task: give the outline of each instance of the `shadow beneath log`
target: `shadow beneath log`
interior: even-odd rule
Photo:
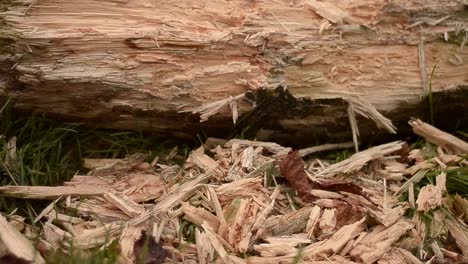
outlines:
[[[25,109],[19,109],[19,115],[42,114],[59,122],[69,122],[78,123],[93,128],[100,128],[120,131],[125,130],[141,131],[145,133],[195,146],[207,137],[231,138],[237,137],[277,142],[285,146],[300,147],[328,143],[348,141],[352,139],[347,112],[347,102],[341,98],[331,99],[315,99],[295,98],[286,90],[280,87],[273,91],[259,91],[255,93],[248,93],[245,100],[254,103],[252,110],[241,115],[237,124],[233,125],[231,117],[224,115],[217,115],[210,117],[208,121],[201,123],[198,115],[190,113],[147,111],[114,107],[111,112],[102,115],[98,118],[81,119],[55,113],[41,113],[31,108]],[[373,144],[396,139],[409,139],[414,137],[408,122],[412,117],[430,121],[430,107],[427,97],[422,99],[417,103],[401,103],[396,109],[382,114],[392,120],[399,134],[393,135],[377,127],[373,121],[361,117],[357,119],[362,144]],[[468,87],[460,87],[449,92],[438,92],[432,94],[432,105],[434,121],[436,126],[447,131],[462,130],[467,130]]]

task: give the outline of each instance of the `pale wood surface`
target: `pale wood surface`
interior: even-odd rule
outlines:
[[[90,0],[76,1],[54,0],[26,0],[12,6],[1,16],[5,23],[0,32],[9,44],[0,61],[11,66],[1,79],[11,80],[10,94],[16,98],[18,109],[51,114],[71,120],[82,121],[107,128],[128,129],[144,129],[150,131],[174,132],[181,136],[194,133],[199,128],[198,117],[178,112],[199,107],[210,101],[227,100],[216,120],[200,126],[207,130],[214,129],[220,135],[232,122],[229,97],[242,98],[245,92],[284,86],[295,98],[328,99],[359,96],[384,112],[406,105],[416,105],[428,91],[431,69],[438,64],[432,83],[433,92],[452,91],[458,87],[465,91],[468,83],[468,48],[461,49],[468,19],[463,15],[464,5],[462,0],[364,0],[354,1],[332,0],[325,3],[318,1],[282,0],[270,1],[226,0],[204,1]],[[296,133],[308,128],[309,135],[331,136],[330,126],[347,127],[342,107],[327,107],[320,113],[305,113],[294,118],[286,115],[273,120],[283,129]],[[242,99],[237,99],[240,115],[252,109],[253,105]],[[324,101],[315,106],[337,105],[339,101]],[[405,112],[405,119],[415,112]],[[266,130],[273,128],[266,124]],[[365,130],[363,136],[371,133]],[[275,108],[279,112],[287,110]]]

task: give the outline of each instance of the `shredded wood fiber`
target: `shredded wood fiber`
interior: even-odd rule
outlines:
[[[117,240],[121,253],[118,263],[135,263],[147,246],[155,263],[300,263],[404,263],[422,263],[433,258],[442,263],[462,263],[467,257],[468,234],[466,222],[468,201],[458,195],[447,204],[446,175],[443,171],[434,183],[427,185],[415,194],[414,185],[421,181],[430,170],[466,166],[465,158],[443,152],[448,145],[444,142],[435,158],[425,160],[417,150],[405,151],[403,142],[392,142],[364,150],[343,161],[331,165],[327,162],[315,158],[305,162],[302,157],[317,151],[354,146],[350,143],[332,144],[297,151],[269,142],[258,142],[243,140],[232,140],[221,145],[212,145],[210,149],[200,148],[193,151],[184,165],[145,163],[138,155],[119,160],[86,160],[86,166],[91,169],[89,175],[76,175],[66,186],[48,187],[0,186],[1,195],[25,198],[46,199],[54,201],[35,219],[43,228],[35,229],[24,223],[24,218],[13,215],[1,217],[0,236],[6,251],[18,258],[43,263],[37,252],[25,238],[39,237],[40,244],[50,250],[67,250],[73,247],[85,250],[103,247]],[[433,239],[450,235],[455,242],[447,247]],[[452,208],[460,218],[451,218],[440,208]],[[437,221],[425,222],[422,216],[431,211]],[[431,251],[420,248],[427,241]],[[406,195],[414,196],[407,199],[401,199]]]

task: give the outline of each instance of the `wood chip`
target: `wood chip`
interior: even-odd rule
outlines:
[[[276,143],[270,142],[252,141],[248,140],[234,139],[230,139],[226,144],[227,147],[231,147],[234,143],[236,143],[243,147],[253,146],[254,147],[262,147],[268,151],[274,154],[285,154],[291,150],[290,148],[287,148],[280,145]]]
[[[41,264],[46,262],[39,253],[33,246],[29,240],[25,237],[10,224],[8,222],[4,216],[0,214],[0,241],[2,245],[3,251],[5,251],[17,258],[22,260],[36,264]]]
[[[366,236],[350,251],[350,255],[354,258],[364,263],[373,263],[378,260],[388,251],[392,248],[391,245],[397,241],[403,234],[414,226],[413,224],[408,221],[404,220],[400,220],[391,226],[387,228],[380,228],[376,227],[373,231]]]
[[[212,173],[216,173],[219,178],[222,174],[223,173],[219,170],[219,164],[214,160],[210,157],[208,155],[204,154],[204,149],[205,148],[201,147],[196,150],[192,152],[187,161],[188,162],[192,162],[209,174]]]
[[[90,196],[96,196],[103,195],[107,191],[106,188],[91,186],[68,187],[66,186],[48,187],[50,186],[0,186],[0,192],[3,196],[8,197],[12,197],[26,199],[56,199],[63,196],[83,197]]]
[[[221,242],[219,237],[215,235],[215,233],[207,224],[203,223],[202,226],[205,231],[212,246],[224,263],[229,264],[234,263],[228,258],[228,253],[223,246],[223,243]]]
[[[306,226],[306,231],[309,239],[310,238],[314,238],[314,231],[317,224],[319,220],[321,213],[321,208],[318,206],[314,206],[311,210]]]
[[[134,245],[137,240],[141,237],[141,234],[143,229],[142,227],[128,226],[123,229],[121,236],[119,240],[119,246],[121,253],[122,256],[127,259],[131,261],[132,263],[136,261],[136,257],[134,253]]]
[[[314,176],[318,177],[332,177],[338,174],[348,174],[359,170],[370,161],[380,158],[393,153],[399,150],[404,146],[404,142],[398,141],[389,143],[370,148],[366,150],[357,153],[353,155],[349,158],[343,161],[336,163],[321,171]]]
[[[304,207],[289,214],[281,216],[273,216],[269,218],[265,221],[264,230],[264,235],[269,236],[277,236],[291,234],[299,232],[305,229],[310,214],[312,209],[311,207]]]
[[[195,232],[195,236],[197,247],[197,252],[199,263],[202,264],[212,263],[215,254],[214,253],[214,249],[210,241],[210,237],[209,236],[206,232],[202,232],[198,229],[196,229]]]
[[[404,249],[400,248],[393,248],[383,256],[377,263],[380,264],[393,264],[398,263],[417,264],[424,264],[410,252]]]
[[[40,219],[51,212],[54,208],[56,204],[62,197],[61,195],[59,198],[58,198],[50,204],[45,208],[43,210],[33,221],[33,223],[37,223]]]
[[[219,226],[220,226],[220,222],[216,216],[206,210],[202,208],[197,208],[192,206],[185,202],[182,202],[182,211],[184,214],[184,219],[185,219],[196,224],[200,226],[204,223],[210,226],[210,227],[214,232],[218,232]]]
[[[433,185],[429,184],[421,188],[416,203],[418,205],[417,210],[427,212],[438,207],[442,205],[442,191],[437,187]]]
[[[116,164],[122,160],[120,159],[92,159],[87,158],[83,159],[83,167],[90,170],[102,167],[110,167]]]
[[[365,218],[361,219],[361,220],[349,225],[344,226],[336,232],[328,239],[322,242],[317,242],[306,247],[303,251],[304,256],[311,256],[323,253],[330,255],[338,252],[352,239],[358,236],[364,230],[364,226]]]
[[[130,217],[135,217],[145,212],[145,208],[137,203],[129,199],[129,197],[121,193],[117,192],[106,192],[103,197],[109,202],[117,207]]]
[[[456,243],[462,252],[464,257],[468,259],[468,227],[454,219],[446,218],[444,222],[447,226],[450,233],[455,240]]]
[[[337,222],[336,215],[336,209],[325,209],[320,220],[319,221],[319,227],[321,231],[325,234],[332,234],[336,227]]]
[[[119,263],[133,263],[147,247],[141,238],[150,238],[153,259],[161,256],[171,263],[291,263],[295,262],[314,263],[374,263],[419,263],[430,260],[431,256],[420,250],[422,244],[434,254],[438,261],[462,261],[464,257],[432,242],[437,238],[451,236],[465,255],[468,250],[466,235],[468,229],[463,222],[468,216],[466,199],[446,194],[447,184],[451,187],[451,169],[465,165],[464,157],[447,154],[445,150],[439,147],[435,158],[409,151],[405,143],[396,141],[359,152],[348,159],[333,165],[321,160],[303,161],[302,156],[318,151],[352,146],[352,143],[322,145],[298,151],[270,142],[232,140],[223,145],[212,146],[213,156],[207,156],[204,146],[192,152],[184,165],[147,164],[140,154],[117,160],[88,160],[89,168],[93,168],[89,176],[76,175],[62,187],[0,186],[0,192],[23,198],[57,199],[43,210],[34,221],[43,228],[37,230],[24,223],[24,218],[18,218],[15,212],[8,216],[10,228],[21,230],[28,239],[40,238],[41,251],[54,250],[105,248],[117,241],[120,247]],[[439,170],[444,171],[437,176],[435,185],[427,185],[420,189],[417,202],[411,192],[427,173]],[[405,211],[417,203],[419,209],[411,220],[406,220]],[[399,201],[398,197],[410,188],[409,203]],[[433,221],[423,222],[425,211],[430,211]],[[442,206],[459,219],[448,217],[446,212],[438,209]],[[413,157],[418,159],[413,166],[406,168]],[[421,260],[410,253],[419,251]],[[406,182],[401,181],[409,174],[413,176]],[[255,255],[246,258],[246,253]],[[65,194],[65,201],[59,202]],[[172,162],[162,157],[165,162]]]
[[[447,151],[451,154],[468,154],[468,143],[452,135],[440,130],[433,126],[424,122],[419,119],[415,119],[408,122],[413,128],[413,132],[423,137],[428,141],[441,147]]]

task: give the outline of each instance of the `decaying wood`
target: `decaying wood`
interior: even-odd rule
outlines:
[[[31,243],[24,235],[19,232],[12,226],[8,222],[3,215],[0,215],[0,243],[1,251],[7,254],[11,254],[15,257],[21,260],[36,264],[41,264],[45,262],[41,255],[36,250]]]
[[[450,152],[454,154],[468,154],[468,143],[452,135],[440,130],[433,126],[422,121],[418,119],[410,120],[409,124],[413,127],[413,132],[423,137],[428,141],[437,145]]]
[[[221,136],[229,134],[235,120],[240,125],[253,109],[252,123],[259,139],[290,142],[313,141],[318,138],[338,139],[350,134],[346,114],[346,98],[361,98],[385,114],[402,129],[409,113],[417,118],[427,116],[426,105],[419,99],[427,93],[430,79],[434,101],[441,100],[434,109],[436,118],[449,110],[452,115],[465,120],[468,55],[466,47],[466,19],[463,0],[418,1],[414,0],[388,1],[317,1],[211,1],[203,4],[198,1],[170,1],[152,3],[142,0],[108,2],[95,0],[73,2],[61,0],[27,0],[9,2],[2,6],[1,51],[1,86],[7,86],[8,94],[16,99],[17,110],[41,113],[112,129],[140,129],[193,138],[201,126],[210,134]],[[293,97],[281,96],[264,105],[260,97],[255,105],[250,92],[256,93],[262,89],[270,91],[278,86]],[[373,133],[370,123],[358,121],[362,140]],[[435,64],[439,65],[432,79],[428,76]],[[198,122],[210,117],[206,124]]]

